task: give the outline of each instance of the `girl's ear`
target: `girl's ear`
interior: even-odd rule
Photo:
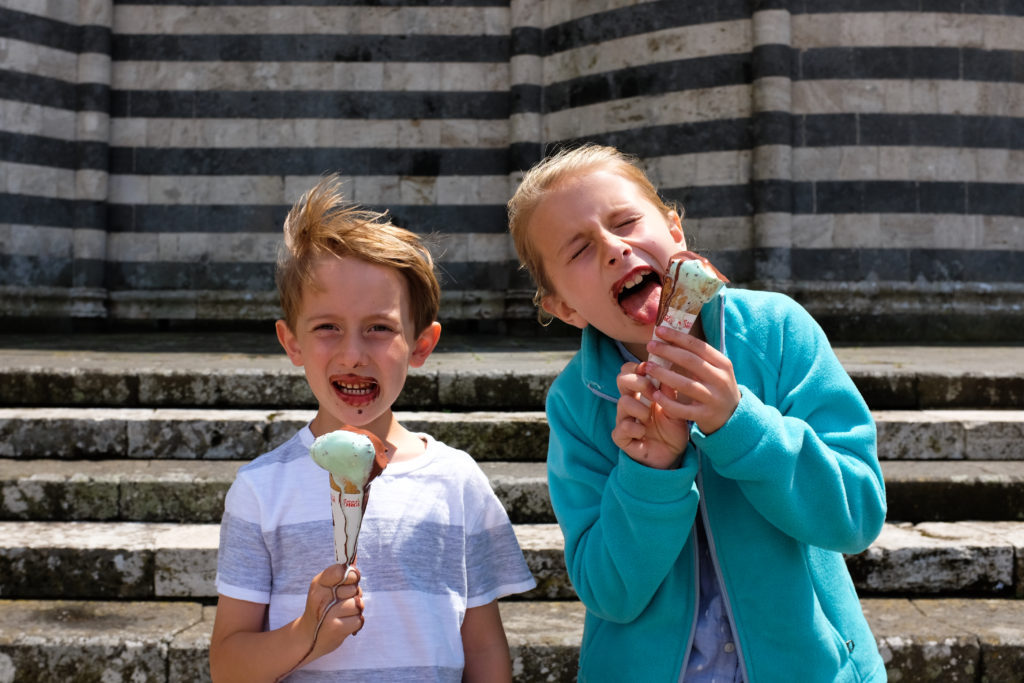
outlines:
[[[586,328],[588,324],[577,311],[556,294],[548,294],[543,297],[541,301],[541,307],[550,314],[568,324],[581,329]]]
[[[441,331],[441,324],[435,321],[421,332],[416,338],[409,362],[410,367],[421,367],[425,362],[436,346],[439,340]]]
[[[667,216],[670,233],[675,241],[681,245],[683,251],[686,249],[686,242],[684,233],[682,228],[680,215],[675,210],[671,210]]]
[[[301,367],[303,363],[301,346],[293,332],[290,329],[286,321],[279,319],[275,324],[278,339],[293,365]]]

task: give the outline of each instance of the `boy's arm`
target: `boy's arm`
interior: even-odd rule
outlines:
[[[212,680],[218,682],[243,681],[247,683],[274,682],[304,662],[311,661],[337,648],[346,637],[357,630],[362,624],[362,603],[357,570],[345,577],[342,565],[332,565],[316,576],[311,583],[303,616],[271,632],[263,630],[267,605],[231,598],[223,595],[219,597],[210,647],[210,666]],[[316,637],[316,647],[311,650],[317,623],[335,593],[340,601],[330,609]]]
[[[470,683],[474,682],[491,683],[510,683],[512,679],[510,654],[506,636],[502,624],[497,600],[487,604],[467,609],[461,629],[461,634],[465,659],[463,681]]]

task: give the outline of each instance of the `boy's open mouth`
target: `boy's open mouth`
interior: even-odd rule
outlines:
[[[371,379],[347,377],[347,378],[331,380],[332,387],[341,400],[353,406],[364,406],[372,402],[379,394],[379,386],[377,382]]]
[[[644,325],[656,323],[662,286],[660,275],[648,267],[641,267],[634,270],[616,284],[615,294],[619,305],[628,317]]]

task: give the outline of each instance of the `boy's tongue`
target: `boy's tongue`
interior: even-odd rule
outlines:
[[[661,293],[661,285],[653,280],[636,287],[628,294],[620,299],[619,303],[624,312],[631,318],[645,325],[656,323]]]

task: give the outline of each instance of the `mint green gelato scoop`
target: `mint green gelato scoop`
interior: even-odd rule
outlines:
[[[343,481],[351,482],[361,491],[369,479],[376,454],[374,445],[368,436],[346,430],[337,430],[323,435],[315,439],[310,449],[310,454],[317,465],[331,473],[337,484],[342,485]]]

